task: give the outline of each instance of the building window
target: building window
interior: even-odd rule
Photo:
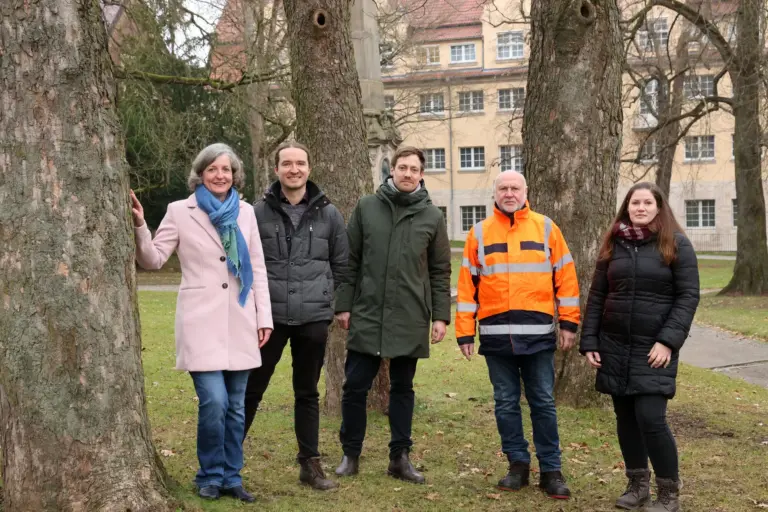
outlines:
[[[653,114],[657,111],[658,95],[658,80],[654,79],[648,79],[645,83],[640,99],[639,112],[641,114]]]
[[[390,110],[390,111],[394,110],[395,104],[395,97],[392,95],[385,95],[384,98],[384,106],[386,110]]]
[[[737,228],[738,212],[738,206],[737,199],[735,198],[733,199],[732,200],[732,206],[733,226]]]
[[[660,18],[653,20],[648,20],[645,27],[637,32],[637,41],[638,47],[641,52],[650,51],[659,51],[665,49],[668,43],[669,35],[669,30],[666,18]]]
[[[715,200],[690,200],[685,202],[686,227],[690,228],[705,227],[715,227]]]
[[[482,112],[484,108],[483,101],[483,91],[470,91],[466,92],[459,92],[459,112]]]
[[[502,111],[516,110],[524,108],[525,98],[525,88],[513,88],[511,89],[500,89],[498,92],[498,109]]]
[[[524,55],[524,36],[522,31],[514,31],[510,32],[505,32],[497,34],[497,60],[518,59],[522,59]]]
[[[523,171],[523,159],[522,146],[518,145],[504,145],[500,147],[500,167],[501,171],[508,171],[513,170],[522,173]]]
[[[425,65],[429,66],[434,65],[440,65],[440,59],[439,46],[423,46],[418,48],[417,53],[417,61],[419,65]]]
[[[699,76],[688,76],[684,77],[683,91],[685,99],[701,99],[701,98],[714,95],[714,75],[701,75]]]
[[[486,206],[461,206],[462,232],[466,233],[476,224],[486,218]]]
[[[653,139],[648,139],[644,144],[641,150],[639,158],[641,162],[646,163],[652,163],[658,161],[658,151],[656,141]]]
[[[446,169],[445,154],[445,148],[437,148],[435,149],[424,149],[425,163],[425,169],[428,171],[442,171]]]
[[[472,62],[476,61],[475,44],[462,44],[458,45],[451,45],[451,63]]]
[[[420,113],[444,113],[444,102],[442,93],[433,93],[431,94],[424,94],[420,95]]]
[[[459,167],[463,170],[477,171],[475,170],[485,169],[485,148],[481,146],[471,148],[459,148]]]
[[[685,161],[710,160],[714,160],[715,154],[715,148],[714,135],[705,135],[701,136],[691,136],[685,137]]]

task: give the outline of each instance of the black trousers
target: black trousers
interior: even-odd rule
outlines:
[[[294,408],[295,431],[299,447],[299,461],[319,456],[318,448],[319,426],[319,401],[318,384],[324,359],[329,323],[323,321],[294,326],[276,324],[268,342],[261,350],[262,366],[253,370],[249,377],[245,397],[245,438],[277,364],[288,341],[290,340],[293,372]]]
[[[344,454],[358,458],[361,453],[367,425],[367,396],[379,369],[381,361],[380,357],[348,350],[345,365],[345,381],[343,386],[342,407],[342,422],[340,432],[340,439]],[[414,401],[413,383],[418,359],[407,357],[399,357],[390,360],[390,386],[389,421],[391,433],[390,450],[390,458],[395,458],[402,450],[409,450],[412,445],[411,435]]]
[[[677,480],[679,472],[678,465],[678,454],[675,439],[666,421],[667,399],[660,395],[639,395],[635,396],[613,396],[613,403],[617,421],[617,432],[620,446],[627,469],[647,469],[649,457],[657,477]]]

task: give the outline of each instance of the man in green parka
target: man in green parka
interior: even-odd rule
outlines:
[[[432,344],[444,338],[450,318],[450,246],[443,214],[431,201],[422,181],[425,158],[418,148],[405,147],[398,150],[393,158],[391,175],[375,194],[363,197],[358,203],[347,225],[350,252],[348,272],[338,288],[335,307],[337,321],[342,328],[349,329],[342,402],[342,422],[340,435],[344,456],[335,473],[340,476],[356,475],[366,429],[366,408],[367,396],[383,358],[390,359],[390,386],[389,420],[391,432],[389,475],[415,483],[424,483],[424,477],[414,468],[409,459],[414,401],[413,381],[418,359],[429,357],[430,320]]]

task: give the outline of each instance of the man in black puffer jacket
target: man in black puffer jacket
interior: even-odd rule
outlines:
[[[326,478],[320,464],[318,448],[319,422],[319,395],[317,387],[324,358],[329,325],[334,316],[333,301],[334,290],[346,270],[348,254],[348,242],[343,216],[317,186],[309,180],[310,162],[308,148],[296,142],[286,142],[276,149],[275,162],[278,179],[254,207],[261,239],[268,276],[274,328],[268,343],[261,348],[262,366],[253,370],[249,378],[245,399],[246,435],[252,423],[260,402],[285,346],[290,338],[293,363],[293,381],[295,400],[295,426],[299,449],[298,459],[301,465],[300,480],[316,489],[325,490],[337,487],[336,483]]]

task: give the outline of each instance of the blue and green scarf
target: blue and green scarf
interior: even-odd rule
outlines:
[[[228,269],[240,282],[238,303],[244,307],[253,282],[253,273],[249,250],[243,235],[238,226],[237,221],[240,207],[238,194],[234,187],[230,188],[229,192],[224,202],[219,201],[204,185],[197,185],[195,195],[198,205],[208,216],[219,235],[225,251]]]

